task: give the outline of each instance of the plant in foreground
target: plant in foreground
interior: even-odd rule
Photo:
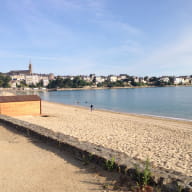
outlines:
[[[177,184],[177,192],[182,192],[183,191],[183,187],[181,185]]]
[[[111,160],[106,160],[105,165],[106,169],[109,171],[110,171],[114,170],[115,166],[115,158],[113,157],[112,156]]]
[[[149,159],[147,159],[145,163],[145,168],[142,170],[139,169],[137,165],[136,168],[136,180],[139,186],[142,188],[146,187],[149,183],[150,177],[151,179],[151,175],[150,164]]]
[[[83,163],[84,165],[88,165],[92,160],[93,158],[93,154],[91,153],[89,154],[88,155],[88,156],[83,155],[82,157]]]
[[[145,167],[143,171],[143,184],[144,186],[148,185],[149,181],[151,177],[150,163],[148,158],[145,163]]]

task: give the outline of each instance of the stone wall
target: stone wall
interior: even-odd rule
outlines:
[[[115,170],[122,174],[128,175],[134,178],[136,174],[136,166],[142,169],[145,167],[145,163],[137,159],[131,158],[125,154],[111,149],[105,148],[103,146],[81,141],[71,136],[65,135],[61,133],[52,131],[52,130],[36,125],[9,117],[8,116],[0,115],[0,122],[6,125],[10,126],[19,131],[25,133],[29,136],[37,138],[46,142],[62,150],[68,151],[73,154],[77,158],[82,160],[88,160],[101,166],[104,167],[106,163],[106,160],[111,160],[113,157],[115,160]],[[192,177],[186,176],[178,172],[172,170],[168,170],[161,168],[151,168],[152,176],[151,181],[156,185],[160,185],[163,192],[172,192],[170,191],[176,192],[178,189],[178,185],[181,185],[185,187],[185,191],[190,191],[192,188]]]

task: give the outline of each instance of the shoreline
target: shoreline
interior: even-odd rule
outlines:
[[[70,91],[79,90],[98,90],[113,89],[127,89],[142,88],[157,88],[172,87],[192,87],[192,85],[168,85],[170,86],[166,85],[168,86],[133,86],[117,87],[92,87],[76,88],[57,88],[47,89],[47,91],[67,91],[72,90]]]
[[[92,87],[78,88],[59,88],[47,89],[47,91],[67,91],[72,90],[70,91],[79,90],[98,90],[113,89],[124,89],[139,88],[151,88],[156,86],[138,86],[132,87],[126,86],[128,87]]]
[[[133,113],[126,112],[120,111],[109,110],[104,108],[94,108],[93,111],[107,112],[115,114],[120,114],[130,116],[145,118],[149,118],[161,120],[174,121],[176,121],[186,123],[192,123],[192,119],[186,119],[182,118],[170,117],[154,115],[147,114]],[[69,107],[76,108],[89,110],[91,108],[81,105],[83,106],[79,105],[74,105],[68,104],[57,102],[49,101],[45,100],[41,100],[48,103],[57,104]]]
[[[133,116],[148,118],[153,118],[166,120],[171,121],[171,120],[174,121],[191,122],[192,122],[192,119],[179,118],[167,116],[168,117],[164,116],[154,115],[150,114],[138,113],[133,113],[118,111],[108,110],[103,108],[99,108],[95,110],[101,111],[114,113],[121,114],[126,114],[130,116],[132,115]],[[59,104],[60,104],[62,103],[57,103]],[[56,103],[58,102],[54,102]]]
[[[17,91],[26,92],[30,91],[35,92],[44,92],[49,91],[47,92],[56,91],[67,91],[84,90],[97,90],[114,89],[127,89],[144,88],[158,88],[175,87],[192,87],[192,85],[167,85],[165,86],[133,86],[117,87],[90,87],[74,88],[49,88],[51,89],[45,88],[46,89],[39,88],[35,89],[31,88],[26,89],[20,88],[0,88],[0,92],[15,92]]]

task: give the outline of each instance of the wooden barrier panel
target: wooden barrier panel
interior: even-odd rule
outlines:
[[[41,113],[41,101],[25,101],[23,102],[12,102],[4,103],[0,103],[0,114],[9,116],[13,116],[28,115],[40,115]]]

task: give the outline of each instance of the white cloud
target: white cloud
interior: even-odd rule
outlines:
[[[141,30],[126,23],[120,22],[115,22],[117,23],[113,23],[118,27],[118,26],[129,33],[136,35],[137,35],[141,34]]]
[[[112,18],[105,16],[107,17],[103,17],[98,19],[91,19],[91,22],[99,25],[104,29],[110,31],[108,32],[119,34],[117,35],[123,34],[130,37],[130,35],[132,35],[137,36],[142,34],[142,31],[138,28],[127,23],[121,22],[122,21],[118,21],[114,18]]]
[[[24,47],[34,47],[39,49],[42,48],[53,48],[57,47],[62,43],[69,43],[70,41],[74,41],[76,36],[74,34],[70,28],[65,25],[55,21],[54,19],[41,10],[41,7],[45,1],[39,1],[42,3],[41,6],[31,0],[19,0],[19,3],[14,1],[12,4],[12,1],[8,0],[7,2],[8,6],[12,13],[12,16],[15,21],[18,25],[18,29],[21,31],[19,32],[24,34],[23,41],[20,43],[16,42],[18,47],[20,47],[22,43]],[[69,3],[71,1],[63,1],[63,3],[65,2]],[[14,31],[13,29],[12,35],[15,36]],[[24,44],[26,42],[29,44]]]
[[[97,12],[103,9],[104,4],[105,0],[96,0],[98,1],[92,0],[46,0],[46,4],[47,3],[53,7],[51,8],[57,9],[59,11],[65,11],[69,12],[74,11],[83,11],[88,10],[97,11]]]
[[[134,73],[138,73],[142,74],[143,73],[147,74],[147,72],[151,74],[158,75],[156,74],[162,75],[167,74],[174,75],[184,74],[188,74],[192,73],[192,29],[187,29],[189,30],[184,32],[173,42],[168,42],[160,47],[155,49],[151,50],[151,52],[145,53],[146,56],[137,61],[131,66],[128,69],[134,72]]]
[[[130,53],[134,55],[139,55],[143,54],[143,49],[140,44],[136,41],[130,40],[128,40],[124,42],[123,41],[121,45],[114,47],[109,48],[105,50],[103,50],[103,53],[108,54],[114,55],[115,54],[117,55],[130,54]]]
[[[68,1],[70,0],[47,0],[47,3],[54,9],[66,11],[66,10],[71,11],[72,9],[75,10],[80,10],[82,7],[82,5],[80,1],[72,0]]]

